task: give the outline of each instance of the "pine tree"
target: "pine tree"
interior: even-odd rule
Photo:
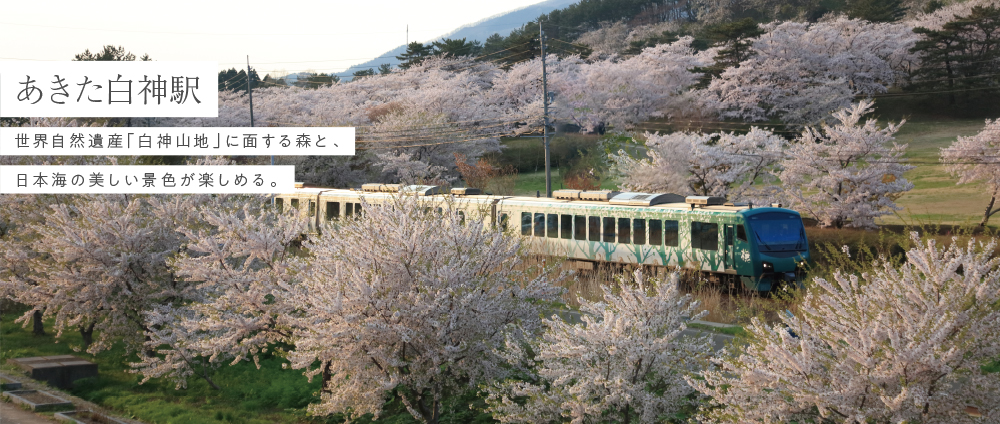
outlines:
[[[426,57],[432,55],[433,47],[419,42],[412,42],[407,45],[406,52],[396,57],[396,59],[400,60],[399,68],[404,70],[409,68],[412,66],[420,64]]]
[[[924,91],[945,90],[949,92],[949,104],[956,104],[955,91],[974,88],[995,87],[997,82],[997,60],[1000,56],[1000,11],[996,6],[985,7],[977,6],[966,16],[958,16],[953,20],[944,24],[940,30],[929,29],[920,27],[913,31],[925,37],[916,43],[910,52],[921,53],[924,64],[914,73],[915,81],[912,87]]]
[[[376,74],[375,73],[374,69],[370,68],[366,70],[360,70],[356,71],[352,74],[353,78],[352,80],[354,81],[367,77],[373,76]]]
[[[475,40],[470,42],[466,41],[466,38],[458,39],[452,39],[448,38],[433,42],[432,44],[435,55],[455,57],[468,56],[478,56],[482,49],[481,43]]]
[[[847,14],[850,18],[867,20],[873,22],[894,22],[900,20],[905,14],[908,8],[903,4],[903,0],[851,0],[848,4]]]
[[[752,47],[754,39],[765,33],[751,17],[744,19],[710,26],[705,31],[708,38],[712,40],[714,46],[721,47],[718,51],[713,65],[703,69],[704,73],[702,79],[701,86],[707,86],[713,77],[717,77],[728,68],[739,68],[740,63],[750,58],[754,53]]]

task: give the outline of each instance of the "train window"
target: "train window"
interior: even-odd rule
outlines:
[[[434,209],[437,214],[442,214],[443,212],[443,208],[439,207],[438,207]]]
[[[362,212],[362,204],[360,203],[355,203],[355,213],[356,215],[360,215]]]
[[[531,236],[532,222],[532,214],[529,212],[522,212],[521,217],[521,235],[527,236]]]
[[[618,243],[631,243],[631,237],[630,218],[618,218]]]
[[[605,217],[603,220],[602,236],[604,242],[608,242],[611,243],[615,242],[615,218]]]
[[[290,208],[295,211],[298,212],[299,210],[299,199],[291,199],[290,202]]]
[[[276,198],[275,201],[275,205],[279,214],[284,212],[283,211],[283,203],[284,203],[282,198]]]
[[[506,213],[501,213],[500,218],[500,226],[501,230],[505,232],[508,230],[509,218],[508,214]]]
[[[744,226],[742,225],[737,225],[736,232],[737,239],[738,239],[745,242],[747,241],[747,237]]]
[[[691,225],[692,236],[691,234],[692,246],[690,247],[705,250],[718,250],[718,224],[697,222],[692,222]]]
[[[534,216],[534,236],[539,237],[545,237],[545,214],[541,213],[535,213]]]
[[[552,238],[559,238],[558,216],[557,214],[547,214],[547,237]]]
[[[354,213],[354,207],[353,209],[354,204],[352,203],[345,202],[345,216],[352,216]]]
[[[601,235],[600,237],[601,229],[601,221],[600,217],[590,216],[588,226],[589,224],[589,241],[601,241]]]
[[[572,229],[573,223],[572,215],[561,215],[560,226],[560,238],[567,239],[572,239],[573,233]]]
[[[655,220],[649,220],[649,235],[648,240],[650,245],[659,246],[663,244],[663,234],[662,221],[657,219]]]
[[[575,229],[574,234],[574,239],[579,240],[586,240],[587,234],[586,217],[578,215],[573,217]]]
[[[465,224],[465,215],[464,211],[458,211],[459,221],[460,224],[463,225]]]
[[[339,202],[331,202],[327,201],[326,204],[326,219],[329,220],[339,217],[340,213],[339,206],[340,206]]]
[[[308,217],[312,217],[316,215],[316,202],[312,201],[309,201],[308,212]]]
[[[644,219],[633,219],[633,243],[641,245],[646,243],[646,230],[645,226],[646,220]]]
[[[675,247],[679,246],[679,228],[678,221],[674,220],[664,220],[664,245],[667,246]]]

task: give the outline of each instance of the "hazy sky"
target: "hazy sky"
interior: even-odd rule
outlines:
[[[219,62],[221,68],[246,67],[246,55],[262,77],[266,73],[292,73],[301,71],[338,72],[351,65],[364,62],[406,42],[408,24],[410,41],[430,41],[460,26],[503,12],[541,2],[537,0],[480,1],[442,0],[418,1],[395,0],[252,2],[174,0],[167,2],[128,1],[76,1],[5,1],[0,20],[0,60],[69,60],[86,49],[97,52],[106,44],[119,45],[138,56],[147,53],[155,60],[199,60]]]

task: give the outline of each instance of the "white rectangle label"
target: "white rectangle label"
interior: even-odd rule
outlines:
[[[142,155],[165,156],[225,155],[269,155],[290,156],[313,155],[355,155],[355,128],[349,127],[122,127],[0,127],[0,155],[15,156],[53,155],[68,156],[102,155],[123,156]]]
[[[172,166],[154,165],[135,166],[118,165],[20,165],[0,167],[0,194],[134,194],[243,193],[285,193],[294,191],[294,165],[272,166],[198,165]]]
[[[218,64],[213,62],[128,61],[60,61],[38,62],[0,61],[0,117],[218,117]]]

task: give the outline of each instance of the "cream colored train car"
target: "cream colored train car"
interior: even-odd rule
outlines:
[[[757,290],[770,290],[773,283],[800,281],[803,276],[805,261],[809,260],[809,249],[800,215],[796,212],[776,205],[755,208],[752,204],[731,204],[720,198],[606,191],[557,190],[552,198],[484,195],[473,189],[452,189],[457,213],[484,215],[486,225],[495,225],[528,238],[535,253],[566,258],[585,268],[600,262],[610,262],[686,268],[702,271],[722,280],[737,281]],[[323,220],[333,220],[363,213],[361,199],[374,204],[388,201],[399,192],[411,193],[426,198],[429,208],[441,208],[450,198],[436,186],[403,186],[391,184],[366,184],[360,189],[297,188],[295,192],[277,196],[279,208],[295,208],[310,217],[310,231],[316,232]]]

